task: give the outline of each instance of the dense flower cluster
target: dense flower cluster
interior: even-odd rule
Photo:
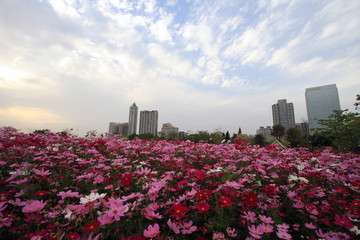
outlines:
[[[88,138],[81,138],[65,132],[58,133],[26,134],[9,127],[0,129],[0,236],[4,239],[249,239],[355,239],[359,238],[360,212],[360,157],[351,153],[310,152],[306,149],[283,149],[270,145],[264,148],[248,145],[240,142],[234,143],[216,144],[158,140],[154,141],[136,139],[131,141],[107,136]]]

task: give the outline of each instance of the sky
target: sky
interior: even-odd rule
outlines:
[[[356,95],[360,93],[360,0],[158,0],[0,0],[0,126],[11,126],[26,132],[38,129],[50,129],[54,132],[72,128],[74,134],[83,135],[91,129],[103,134],[108,131],[109,122],[127,122],[129,117],[129,107],[135,102],[140,110],[159,110],[159,128],[169,122],[181,131],[189,132],[206,131],[238,132],[239,126],[244,134],[255,134],[259,126],[273,126],[271,106],[282,98],[294,104],[295,122],[303,122],[307,120],[305,97],[305,88],[336,84],[339,92],[341,108],[353,111]]]

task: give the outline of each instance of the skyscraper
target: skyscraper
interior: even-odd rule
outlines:
[[[322,127],[318,122],[318,120],[327,119],[332,114],[334,110],[340,110],[340,104],[338,92],[336,84],[332,84],[328,85],[309,88],[306,88],[305,92],[307,112],[310,131],[310,135],[314,133],[314,129]]]
[[[150,133],[154,135],[157,135],[158,127],[158,111],[154,110],[152,111],[140,111],[140,116],[139,131],[139,135],[143,134]]]
[[[278,103],[272,105],[273,125],[279,125],[284,126],[286,130],[290,128],[295,128],[295,120],[293,103],[287,103],[287,99],[285,99],[278,100]]]
[[[134,102],[132,106],[130,106],[129,114],[128,131],[128,136],[133,135],[131,134],[136,134],[137,124],[137,118],[138,108]]]

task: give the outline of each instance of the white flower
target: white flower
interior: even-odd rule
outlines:
[[[90,202],[94,201],[100,198],[104,198],[106,195],[106,193],[100,194],[91,192],[90,195],[86,196],[82,198],[80,198],[80,203],[82,204],[86,204]]]
[[[357,226],[352,227],[354,228],[348,229],[352,232],[356,234],[354,235],[359,235],[360,233],[360,232]]]
[[[308,181],[307,179],[303,177],[299,177],[299,179],[298,177],[299,181],[305,183],[309,183],[309,179]]]
[[[293,175],[289,175],[288,180],[291,181],[297,181],[298,179],[298,177]]]

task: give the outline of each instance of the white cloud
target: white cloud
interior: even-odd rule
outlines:
[[[270,35],[268,31],[268,20],[264,20],[257,24],[255,28],[250,27],[241,35],[236,38],[230,46],[226,48],[223,55],[227,58],[231,58],[235,59],[240,58],[243,64],[252,63],[256,63],[262,60],[266,55],[267,49],[271,39]]]
[[[172,38],[171,34],[168,29],[168,26],[171,24],[172,20],[172,16],[170,15],[166,15],[159,20],[152,24],[151,23],[149,28],[151,33],[158,41],[163,42],[172,42]]]

